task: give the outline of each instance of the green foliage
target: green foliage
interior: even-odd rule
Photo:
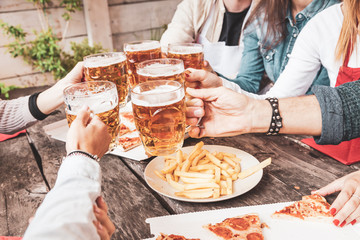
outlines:
[[[99,44],[94,44],[94,47],[90,47],[88,44],[88,41],[89,40],[85,39],[80,43],[71,42],[71,48],[72,54],[66,53],[67,52],[62,52],[61,61],[61,65],[65,70],[65,74],[61,76],[61,78],[65,76],[67,72],[68,72],[75,66],[77,62],[82,61],[85,56],[98,53],[105,52],[106,50],[102,48],[103,47]]]
[[[3,33],[14,40],[6,46],[8,51],[14,58],[19,56],[23,57],[24,61],[31,65],[38,70],[42,72],[51,72],[56,80],[63,77],[75,66],[78,61],[82,61],[84,56],[104,51],[101,45],[97,44],[93,47],[89,47],[87,39],[78,44],[71,42],[71,47],[72,53],[67,53],[59,46],[60,40],[49,25],[46,29],[40,32],[34,32],[36,37],[34,41],[26,41],[27,33],[19,26],[12,26],[0,20],[0,27],[3,31]],[[62,0],[59,5],[65,8],[66,12],[62,15],[66,21],[69,21],[71,13],[81,9],[82,0]],[[27,0],[43,10],[44,17],[48,17],[45,13],[45,8],[53,3],[51,0]],[[1,90],[4,88],[1,85]]]
[[[17,87],[12,85],[10,86],[6,86],[2,83],[0,83],[0,86],[1,94],[5,96],[5,98],[9,98],[9,91],[13,90],[14,89],[19,88]]]
[[[167,24],[162,25],[160,28],[151,29],[150,33],[151,37],[150,35],[150,40],[155,40],[159,41],[160,40],[162,35],[167,29]]]

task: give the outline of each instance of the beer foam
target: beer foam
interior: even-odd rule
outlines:
[[[83,105],[87,105],[94,113],[95,114],[102,113],[108,111],[112,109],[118,105],[118,100],[117,95],[106,93],[101,93],[103,94],[98,94],[91,97],[92,98],[86,97],[82,97],[65,100],[65,104],[66,104],[68,109],[68,113],[73,115],[77,115],[78,111],[82,108]],[[75,92],[74,96],[84,95],[83,94],[83,93],[76,94]],[[68,105],[69,105],[70,103],[71,109],[70,109]],[[116,96],[115,98],[113,97]]]
[[[178,89],[178,87],[176,86],[167,85],[163,85],[154,89],[144,92],[141,93],[141,96],[134,97],[131,101],[136,105],[140,106],[149,107],[157,107],[169,105],[180,101],[184,98],[185,94],[183,89],[180,90],[182,91],[174,91]],[[138,93],[140,92],[136,91],[134,92]],[[136,89],[133,90],[137,90],[137,87]]]
[[[137,70],[137,74],[148,77],[161,77],[172,76],[177,74],[181,74],[184,70],[184,68],[180,65],[163,64],[159,63],[153,63],[155,64],[148,65],[142,68]]]
[[[101,56],[97,56],[91,57],[86,59],[84,63],[84,67],[88,67],[92,68],[99,67],[104,67],[119,63],[123,62],[126,60],[126,56],[122,55],[114,56],[110,57],[106,56],[103,56],[99,55]]]
[[[130,44],[126,46],[124,50],[129,52],[138,51],[142,51],[155,49],[160,48],[160,43],[156,41],[151,41],[149,42],[144,42],[137,44]]]
[[[169,53],[176,54],[191,54],[202,53],[202,51],[203,51],[201,46],[175,46],[177,47],[172,47],[172,49],[168,51]]]

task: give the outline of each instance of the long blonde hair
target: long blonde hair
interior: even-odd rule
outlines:
[[[344,17],[343,24],[341,30],[339,39],[337,43],[335,54],[337,60],[344,59],[349,48],[351,54],[354,49],[354,46],[356,46],[357,36],[360,35],[360,30],[359,26],[360,20],[360,0],[344,0],[343,7]]]

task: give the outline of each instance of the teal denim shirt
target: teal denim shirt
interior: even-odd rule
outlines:
[[[260,28],[261,24],[258,23],[260,19],[256,20],[245,29],[243,42],[244,46],[240,69],[235,79],[227,79],[237,84],[244,90],[253,93],[258,93],[261,80],[265,71],[270,80],[276,83],[276,81],[287,64],[296,40],[300,32],[309,20],[319,12],[334,4],[339,3],[339,0],[313,0],[308,6],[296,15],[296,23],[293,22],[292,17],[291,10],[288,8],[288,14],[286,18],[286,22],[288,34],[284,40],[274,47],[268,50],[262,43],[266,34],[267,24],[264,24],[262,29]],[[330,84],[326,69],[322,67],[312,85],[328,85]]]

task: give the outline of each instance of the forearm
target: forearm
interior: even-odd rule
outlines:
[[[279,109],[282,120],[283,127],[280,129],[280,133],[285,134],[300,134],[316,136],[320,135],[322,126],[320,106],[315,96],[304,96],[304,97],[281,99],[279,99]],[[254,100],[253,106],[251,111],[253,122],[251,132],[258,132],[265,133],[269,130],[272,114],[272,109],[269,102],[266,100]]]
[[[40,93],[37,99],[37,105],[39,109],[42,113],[47,115],[49,114],[59,107],[63,102],[63,90],[64,90],[66,86],[61,79],[59,82],[58,82],[50,88]]]
[[[101,185],[101,177],[99,164],[90,158],[73,155],[63,162],[59,170],[57,181],[53,189],[49,192],[41,205],[37,211],[33,220],[25,233],[24,240],[30,239],[100,239],[92,222],[95,218],[92,207],[96,198],[100,195]]]

